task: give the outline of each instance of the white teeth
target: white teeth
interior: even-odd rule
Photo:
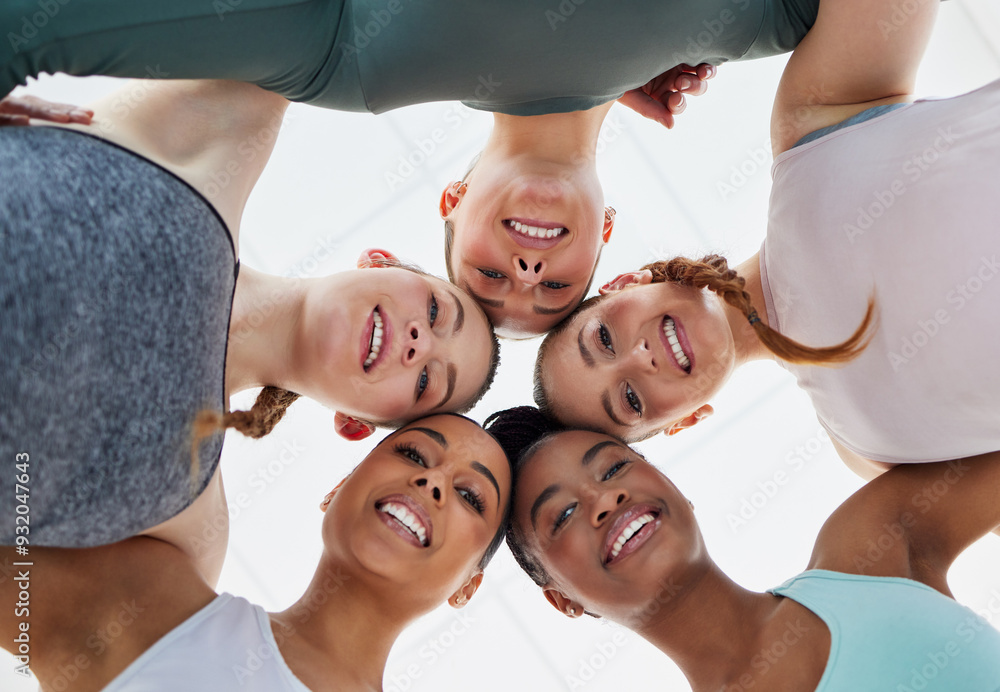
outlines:
[[[421,521],[405,507],[399,504],[390,502],[385,504],[378,508],[382,512],[389,514],[394,517],[415,534],[422,545],[427,546],[426,538],[427,532]]]
[[[511,228],[523,234],[531,237],[550,238],[556,237],[566,230],[564,227],[556,228],[545,228],[532,226],[513,220],[508,222]]]
[[[647,513],[636,519],[626,526],[613,544],[609,559],[613,559],[618,556],[626,542],[632,537],[645,525],[653,521],[655,517],[653,514]]]
[[[682,369],[686,369],[690,366],[690,361],[679,344],[674,323],[671,318],[666,318],[663,323],[663,331],[670,345],[675,359]]]
[[[377,307],[374,312],[374,326],[370,344],[370,350],[368,356],[364,362],[364,368],[368,368],[375,360],[380,352],[383,336],[383,320]]]

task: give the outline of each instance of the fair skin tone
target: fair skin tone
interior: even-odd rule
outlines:
[[[276,277],[242,266],[233,305],[226,378],[227,395],[269,384],[313,398],[337,411],[337,430],[349,439],[361,439],[374,431],[374,423],[414,418],[435,411],[459,409],[476,394],[486,377],[491,349],[487,321],[473,300],[443,281],[395,268],[351,272],[315,279]],[[235,82],[172,82],[136,83],[92,105],[93,120],[82,125],[84,111],[30,100],[5,106],[101,137],[140,154],[172,172],[205,195],[227,225],[238,252],[240,222],[248,198],[271,153],[288,101],[259,87]],[[372,347],[376,310],[391,341],[370,365],[364,366]],[[381,259],[395,259],[385,250],[367,250],[359,259],[357,267],[371,269]],[[231,171],[235,160],[239,166],[226,185],[217,184],[219,171]],[[256,156],[242,156],[250,141]],[[143,99],[125,98],[139,88]]]
[[[549,604],[571,618],[589,612],[631,628],[679,664],[695,691],[715,691],[734,684],[778,691],[815,689],[829,658],[831,637],[826,624],[810,610],[790,599],[746,589],[729,579],[709,556],[689,502],[664,475],[613,437],[575,430],[545,441],[519,472],[512,520],[525,538],[528,551],[540,560],[549,578],[543,589]],[[949,566],[964,549],[1000,523],[1000,505],[995,501],[1000,484],[1000,452],[958,462],[906,465],[897,468],[859,490],[832,515],[821,530],[807,569],[914,579],[951,597],[946,578]],[[751,664],[755,655],[781,639],[790,623],[798,623],[799,640],[763,672]],[[871,539],[897,523],[908,527],[878,561],[860,561]],[[916,506],[913,499],[944,478],[950,490],[938,503]],[[617,549],[620,533],[637,517],[653,517]],[[917,514],[915,521],[901,519]]]
[[[300,599],[285,611],[270,614],[271,627],[282,656],[297,678],[312,690],[380,690],[387,655],[398,634],[412,621],[444,602],[460,608],[474,595],[484,576],[478,563],[501,523],[510,488],[510,468],[497,443],[473,423],[455,416],[437,416],[421,420],[382,442],[339,487],[323,498],[323,552],[313,580]],[[74,691],[101,690],[150,646],[214,599],[217,594],[177,546],[160,538],[138,537],[108,546],[84,550],[31,548],[36,571],[44,569],[45,580],[32,582],[31,634],[33,642],[31,668],[45,689],[65,665],[83,657],[90,661],[73,684]],[[91,645],[95,629],[119,618],[123,603],[133,603],[137,613],[125,629],[126,635],[112,639],[98,656]],[[390,502],[410,507],[426,529],[426,545],[384,509]],[[0,620],[0,632],[6,641],[14,641],[17,624],[11,607]],[[13,578],[0,583],[0,600],[14,604],[18,594]],[[0,558],[12,562],[18,559],[12,548],[2,548]]]
[[[554,411],[566,424],[594,426],[627,439],[639,439],[661,430],[671,435],[697,423],[713,412],[709,402],[737,367],[752,360],[774,357],[759,340],[743,313],[725,303],[718,295],[710,291],[666,283],[651,284],[652,274],[647,270],[622,275],[600,288],[608,297],[575,316],[549,347],[542,376]],[[756,304],[763,304],[758,260],[755,256],[736,269],[746,280],[745,289]],[[668,339],[671,328],[684,355],[676,355]]]
[[[805,134],[842,121],[873,106],[911,101],[917,69],[930,35],[938,2],[922,2],[903,24],[893,19],[896,6],[889,2],[865,2],[861,0],[826,0],[820,4],[817,21],[790,58],[781,79],[772,112],[772,142],[775,157],[787,150]],[[685,352],[690,345],[694,362],[690,374],[675,370],[661,382],[666,391],[644,394],[651,402],[640,418],[631,404],[642,402],[626,395],[627,379],[640,376],[635,368],[625,371],[622,358],[613,359],[617,375],[605,375],[605,389],[621,388],[615,421],[599,400],[584,407],[576,403],[583,394],[573,389],[564,366],[553,359],[553,369],[543,374],[559,415],[576,425],[589,425],[634,439],[659,431],[674,432],[704,419],[708,400],[722,386],[734,368],[749,360],[773,357],[757,342],[742,313],[706,297],[696,326],[689,317],[683,328],[692,334],[688,344],[679,339]],[[762,321],[766,322],[757,255],[736,268],[747,281],[747,289]],[[850,467],[868,478],[885,471],[887,467],[838,448]],[[574,359],[576,365],[582,363],[576,341],[578,316],[573,327],[559,337],[558,354]],[[633,274],[609,289],[644,283]],[[719,342],[697,341],[698,334],[719,334]],[[670,351],[664,351],[655,365],[671,364]],[[661,313],[669,313],[674,305],[663,303]],[[636,344],[630,340],[625,346],[632,349]],[[701,377],[693,377],[700,367]]]
[[[603,193],[596,171],[596,151],[601,127],[612,102],[585,111],[524,117],[494,113],[494,128],[476,166],[464,181],[450,183],[441,195],[440,215],[455,226],[450,266],[456,284],[476,297],[502,336],[521,337],[541,334],[563,319],[581,301],[592,276],[602,246],[609,241],[614,224],[614,213],[604,206]],[[696,68],[680,66],[622,97],[623,104],[671,128],[674,115],[684,108],[682,92],[700,94],[715,68],[702,64]]]

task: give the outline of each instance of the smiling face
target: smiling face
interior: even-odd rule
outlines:
[[[601,187],[592,165],[569,168],[526,157],[483,157],[464,184],[454,184],[443,194],[441,213],[454,227],[449,270],[456,284],[471,294],[483,307],[501,335],[518,337],[542,334],[567,316],[582,300],[593,275],[601,249],[612,226],[614,217],[606,218]]]
[[[583,609],[635,628],[641,625],[637,620],[652,598],[662,597],[665,584],[683,584],[689,569],[708,558],[689,503],[668,479],[625,444],[604,434],[571,430],[551,437],[525,461],[519,471],[511,520],[527,551],[538,560],[548,574],[547,595],[552,603],[568,614],[576,607],[579,616]]]
[[[477,565],[501,526],[510,494],[511,474],[507,459],[496,441],[473,422],[458,416],[440,415],[418,420],[386,438],[372,451],[334,494],[324,519],[324,543],[345,564],[397,585],[413,585],[413,598],[428,609],[439,604],[479,570]]]
[[[721,299],[708,291],[667,283],[629,286],[601,299],[578,314],[546,345],[540,377],[552,412],[563,424],[601,430],[628,440],[642,439],[688,418],[714,396],[731,374],[736,362],[735,344]]]
[[[337,274],[317,281],[309,293],[299,343],[307,344],[301,356],[306,379],[301,393],[356,418],[378,422],[414,419],[434,412],[460,410],[479,392],[489,373],[493,339],[485,316],[469,296],[443,280],[398,268],[372,268]]]

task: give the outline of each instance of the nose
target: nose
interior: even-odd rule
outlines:
[[[620,488],[603,488],[598,494],[593,502],[590,513],[590,519],[592,524],[595,528],[599,528],[618,507],[630,499],[628,492],[624,489]]]
[[[640,372],[655,373],[658,367],[654,353],[648,341],[640,336],[630,353],[630,359]]]
[[[519,281],[528,286],[535,286],[542,280],[546,267],[546,263],[544,259],[519,255],[513,255],[514,274]]]
[[[402,362],[404,366],[410,366],[422,363],[430,353],[433,346],[433,333],[429,326],[412,320],[406,327],[402,341]]]
[[[413,479],[413,485],[419,489],[421,493],[430,498],[433,503],[439,507],[443,506],[447,494],[443,490],[445,486],[443,473],[436,467],[435,468],[425,469]]]

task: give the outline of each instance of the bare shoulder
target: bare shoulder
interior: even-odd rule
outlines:
[[[869,482],[840,506],[825,523],[816,541],[809,567],[872,576],[894,576],[916,579],[950,596],[946,578],[950,565],[963,550],[1000,524],[1000,451],[973,457],[939,462],[898,465]]]
[[[60,684],[60,676],[74,675],[73,690],[101,690],[154,642],[209,603],[216,596],[176,548],[152,538],[134,538],[113,545],[89,549],[32,549],[30,565],[23,574],[29,598],[22,619],[6,608],[0,616],[0,632],[6,649],[23,622],[27,623],[31,668],[44,688],[65,689],[65,680]],[[18,597],[11,579],[0,582],[0,601],[6,603]],[[0,564],[12,557],[10,548],[0,549]]]
[[[229,540],[229,514],[220,466],[216,470],[208,485],[192,504],[170,519],[139,534],[158,539],[176,547],[186,556],[208,585],[215,587],[221,574]]]
[[[790,599],[776,596],[779,601],[756,643],[755,652],[742,669],[732,675],[726,690],[767,690],[775,692],[794,692],[816,689],[826,668],[831,648],[831,633],[823,620],[809,609]]]

